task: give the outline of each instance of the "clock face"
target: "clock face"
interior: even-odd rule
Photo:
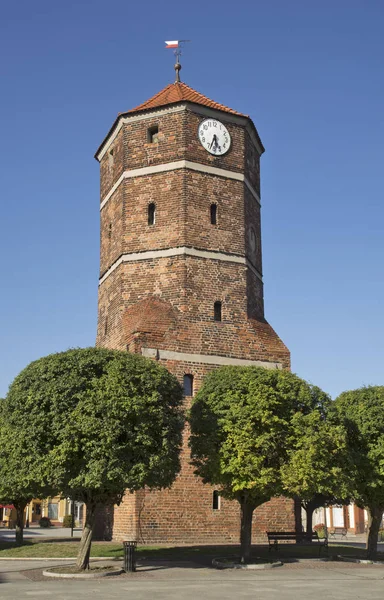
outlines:
[[[198,135],[201,143],[207,151],[214,155],[220,156],[228,152],[231,145],[231,138],[227,129],[220,121],[212,119],[206,119],[199,124]]]

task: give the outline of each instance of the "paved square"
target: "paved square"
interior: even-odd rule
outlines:
[[[321,563],[314,561],[286,564],[282,567],[263,571],[219,571],[186,561],[174,562],[156,560],[143,562],[136,573],[123,575],[115,578],[107,578],[88,581],[42,579],[38,569],[63,562],[58,561],[20,560],[0,560],[0,600],[8,600],[51,597],[57,600],[120,599],[125,597],[136,600],[152,599],[161,600],[192,600],[209,598],[211,600],[241,599],[274,600],[280,598],[288,600],[307,599],[330,598],[336,600],[383,599],[384,567],[371,565],[357,565],[349,563]]]

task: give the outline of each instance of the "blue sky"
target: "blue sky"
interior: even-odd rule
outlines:
[[[163,49],[165,39],[192,39],[182,58],[182,80],[204,94],[251,116],[267,149],[262,160],[262,216],[266,317],[292,351],[292,370],[335,396],[342,391],[366,384],[384,384],[383,253],[384,111],[384,3],[380,0],[289,0],[179,3],[170,1],[137,3],[115,0],[67,0],[61,3],[50,0],[19,1],[2,5],[0,28],[1,130],[0,169],[1,193],[0,396],[4,395],[14,376],[32,360],[52,352],[95,344],[99,247],[99,175],[94,153],[118,113],[136,106],[173,80],[173,51]]]

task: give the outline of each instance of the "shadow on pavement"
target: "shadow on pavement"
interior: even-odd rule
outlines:
[[[162,570],[176,569],[180,568],[185,569],[205,569],[208,567],[212,567],[212,558],[206,562],[199,562],[192,560],[181,560],[175,559],[171,560],[153,559],[149,559],[145,560],[140,558],[137,562],[137,567],[140,572],[144,572]]]

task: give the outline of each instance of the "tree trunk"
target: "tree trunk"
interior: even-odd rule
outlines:
[[[367,543],[366,541],[367,558],[370,560],[377,560],[377,550],[378,536],[382,518],[383,513],[383,509],[380,507],[374,506],[376,507],[370,507],[367,509],[369,518],[368,522]]]
[[[241,496],[240,502],[241,508],[241,525],[240,540],[241,546],[240,553],[241,563],[245,564],[249,561],[251,553],[252,524],[252,518],[255,507],[253,503],[250,502],[246,493]]]
[[[79,570],[84,570],[89,569],[89,561],[91,546],[92,537],[95,520],[96,506],[92,503],[86,503],[86,513],[85,524],[83,530],[78,553],[77,557],[76,566]]]
[[[302,520],[301,509],[302,507],[301,502],[299,498],[295,498],[294,501],[295,526],[295,532],[300,534],[303,530]]]
[[[16,545],[22,545],[23,543],[24,517],[24,512],[27,502],[25,501],[18,502],[13,502],[16,510]]]
[[[308,534],[312,534],[312,526],[314,507],[310,503],[305,507],[306,513],[306,533]]]

